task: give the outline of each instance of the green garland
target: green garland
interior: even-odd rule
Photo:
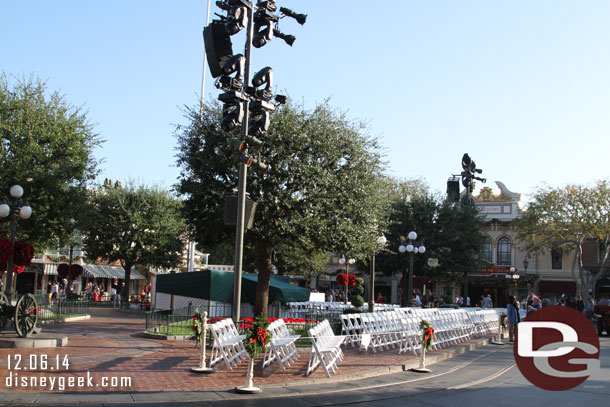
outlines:
[[[201,313],[198,308],[196,308],[195,313],[192,318],[193,319],[192,328],[196,344],[202,342],[203,326],[203,317]]]
[[[244,343],[246,350],[252,359],[255,359],[260,353],[264,353],[266,350],[266,346],[271,340],[271,335],[267,329],[269,325],[268,319],[261,313],[254,318],[254,322],[251,328],[246,329],[246,336]]]
[[[420,323],[420,327],[423,331],[422,338],[422,345],[426,351],[430,351],[432,347],[432,341],[435,340],[434,335],[434,329],[429,321],[422,319]]]

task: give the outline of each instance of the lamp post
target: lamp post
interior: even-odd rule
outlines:
[[[506,279],[510,279],[512,283],[516,286],[517,282],[517,281],[520,277],[516,268],[517,267],[512,266],[509,268],[510,274],[506,274]]]
[[[351,265],[355,264],[355,259],[351,258],[346,260],[345,256],[342,256],[339,260],[339,264],[344,265],[345,263],[346,275],[349,275],[349,265]],[[344,302],[344,304],[347,304],[348,290],[348,285],[346,283],[345,287]]]
[[[371,268],[369,300],[369,312],[374,312],[375,294],[374,296],[375,276],[375,251],[372,257]],[[379,248],[384,247],[387,242],[387,238],[382,234],[375,240]]]
[[[17,221],[17,214],[22,219],[28,219],[32,213],[32,209],[23,197],[24,190],[21,186],[16,184],[10,188],[10,198],[4,203],[0,204],[0,217],[6,217],[10,215],[10,241],[14,249]],[[13,263],[14,251],[13,254],[8,260],[7,265],[7,276],[5,293],[8,299],[9,303],[12,301],[13,287]]]
[[[527,272],[527,269],[529,265],[529,261],[526,257],[523,262],[524,270],[524,274],[528,273]]]
[[[406,271],[403,271],[403,282],[402,287],[403,291],[402,300],[404,308],[405,307],[410,305],[412,300],[413,278],[413,270],[414,254],[421,253],[425,253],[426,249],[423,243],[414,242],[417,238],[417,234],[414,230],[408,233],[408,240],[406,243],[403,239],[399,248],[400,253],[409,252],[410,254],[410,265],[407,277]]]

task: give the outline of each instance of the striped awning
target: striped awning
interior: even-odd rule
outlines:
[[[125,273],[123,268],[119,266],[115,266],[91,264],[83,264],[83,277],[92,278],[125,279]],[[58,275],[57,270],[58,263],[44,263],[44,275]],[[146,278],[133,267],[131,271],[131,279],[138,280],[143,280]]]
[[[58,263],[45,263],[44,266],[44,275],[58,275],[57,270]]]
[[[85,277],[96,278],[123,279],[125,279],[125,272],[123,268],[119,266],[85,264],[83,267],[85,272],[83,273]],[[133,267],[130,274],[131,279],[138,280],[144,280],[145,278]]]

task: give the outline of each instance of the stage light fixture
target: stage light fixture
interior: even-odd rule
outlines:
[[[245,68],[245,57],[241,54],[233,55],[232,44],[230,37],[225,28],[225,25],[220,21],[214,20],[208,26],[204,28],[203,35],[208,63],[212,77],[216,78],[223,75],[227,75],[236,74],[234,79],[243,83],[243,75]]]
[[[270,125],[270,113],[275,110],[275,104],[262,100],[251,101],[249,109],[251,114],[250,124],[248,130],[248,134],[255,137],[259,137],[267,132]]]
[[[306,21],[307,15],[303,14],[296,13],[290,9],[284,7],[280,7],[280,12],[284,14],[284,15],[292,18],[296,20],[300,25],[304,25]]]
[[[291,47],[296,39],[296,37],[292,35],[282,33],[282,32],[276,29],[273,29],[273,35],[283,40]]]
[[[244,117],[244,105],[243,103],[246,99],[242,92],[227,92],[219,95],[218,99],[225,104],[223,104],[223,110],[221,123],[221,127],[224,131],[228,132],[232,130],[237,126],[241,125]]]

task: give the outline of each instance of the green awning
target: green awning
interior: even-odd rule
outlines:
[[[156,279],[156,288],[157,292],[201,299],[231,303],[233,296],[233,272],[229,272],[213,270],[203,270],[194,272],[158,275]],[[289,283],[289,277],[279,276],[270,276],[269,303],[278,301],[282,303],[308,301],[309,297],[309,290]],[[242,273],[242,293],[241,298],[242,302],[255,303],[256,289],[258,274]]]

